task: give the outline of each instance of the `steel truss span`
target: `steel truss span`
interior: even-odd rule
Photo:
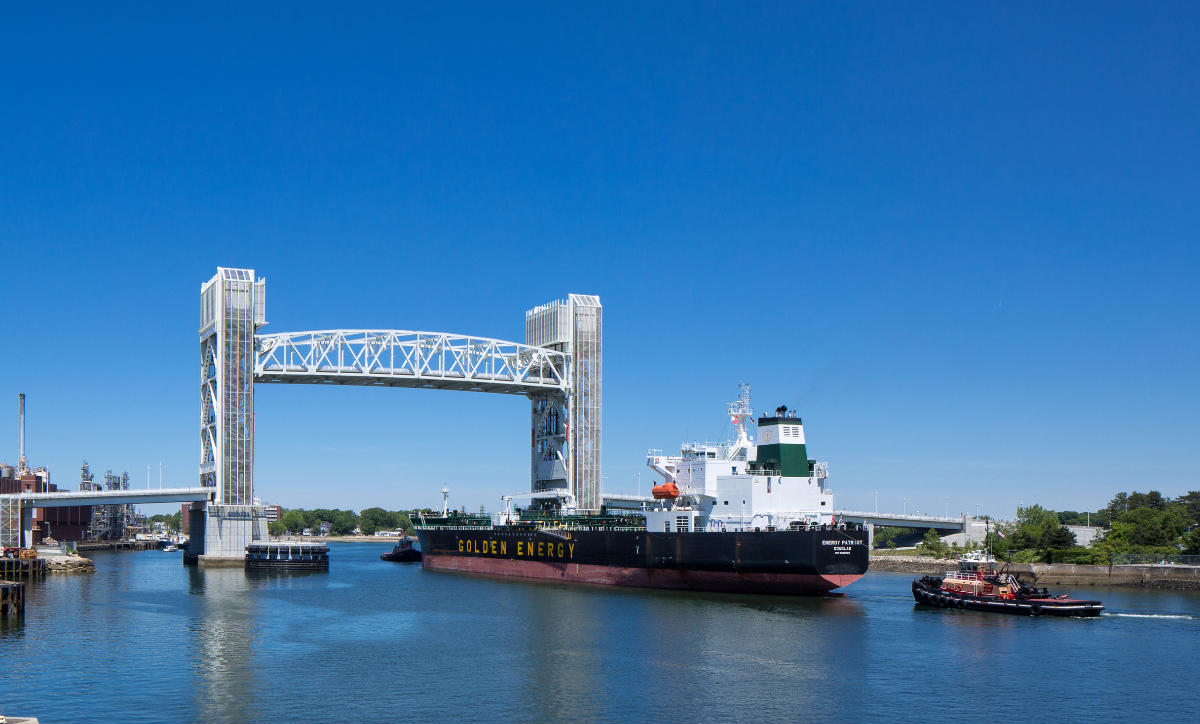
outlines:
[[[535,346],[467,335],[397,330],[331,330],[287,333],[255,336],[254,382],[358,385],[442,389],[514,394],[548,391],[567,393],[570,389],[568,354]]]

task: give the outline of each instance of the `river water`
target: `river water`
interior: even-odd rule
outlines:
[[[873,573],[846,589],[845,597],[809,599],[663,592],[481,579],[379,561],[388,544],[332,543],[329,574],[250,576],[240,569],[202,570],[182,566],[178,554],[155,551],[93,554],[98,570],[93,575],[53,576],[30,584],[24,618],[0,623],[0,714],[39,716],[43,724],[113,720],[125,722],[650,721],[927,721],[961,719],[1075,722],[1200,721],[1195,652],[1200,636],[1200,594],[1089,588],[1076,593],[1104,600],[1108,610],[1100,619],[1035,619],[914,607],[907,574]]]

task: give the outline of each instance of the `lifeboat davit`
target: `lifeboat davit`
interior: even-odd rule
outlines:
[[[676,499],[679,495],[679,491],[675,482],[669,481],[652,488],[652,494],[654,499]]]

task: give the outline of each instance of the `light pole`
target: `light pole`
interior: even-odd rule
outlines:
[[[980,516],[981,504],[976,503],[976,516],[974,517],[979,518]]]
[[[948,496],[944,498],[945,504],[945,512],[944,517],[948,518],[949,517],[948,510],[949,501],[949,497]]]
[[[875,515],[878,516],[878,498],[879,492],[877,489],[875,492],[874,490],[875,508]]]
[[[906,516],[907,514],[907,505],[910,500],[911,499],[907,497],[903,498],[903,511]]]

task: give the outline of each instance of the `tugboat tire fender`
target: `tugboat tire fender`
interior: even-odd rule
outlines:
[[[959,609],[965,609],[966,605],[966,604],[965,600],[961,598],[957,600],[956,604]]]

